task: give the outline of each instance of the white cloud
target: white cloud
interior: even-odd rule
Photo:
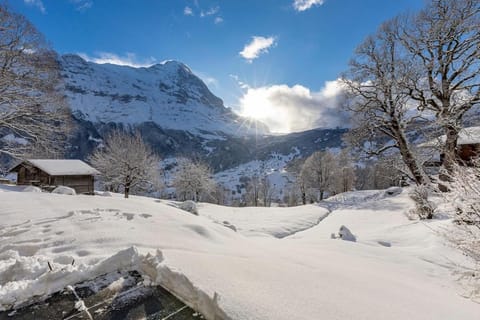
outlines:
[[[295,10],[300,11],[304,11],[309,9],[314,6],[319,6],[323,4],[324,4],[325,0],[294,0],[293,6]]]
[[[295,85],[291,87],[287,85],[276,85],[253,88],[243,84],[242,88],[246,88],[246,92],[240,100],[240,115],[254,118],[266,124],[272,132],[278,132],[283,133],[303,131],[315,128],[327,128],[344,127],[348,126],[348,116],[346,112],[342,111],[340,107],[343,95],[340,80],[326,82],[323,88],[317,92],[312,92],[310,89],[300,85]]]
[[[193,16],[197,15],[201,18],[205,18],[212,17],[213,19],[214,24],[219,24],[223,22],[225,20],[219,15],[220,11],[220,7],[219,6],[211,7],[207,10],[202,9],[199,4],[198,1],[194,1],[194,8],[187,6],[184,8],[183,13],[186,16]]]
[[[41,12],[45,14],[46,13],[46,9],[42,1],[43,0],[24,0],[24,4],[25,3],[28,5],[34,6],[38,8]]]
[[[220,11],[220,7],[218,6],[214,7],[212,7],[206,11],[203,11],[203,9],[200,13],[200,17],[205,17],[215,15]]]
[[[144,59],[138,59],[134,53],[127,53],[123,56],[118,55],[113,53],[105,52],[99,52],[94,56],[90,56],[83,53],[79,53],[78,55],[87,61],[89,61],[100,64],[106,64],[106,63],[125,66],[138,67],[148,67],[154,65],[152,64],[158,63],[156,59],[152,57]]]
[[[260,54],[267,53],[269,48],[275,45],[277,41],[275,37],[271,37],[253,36],[251,42],[247,44],[239,54],[249,62],[251,62],[260,56]]]
[[[194,15],[193,10],[191,7],[187,6],[184,9],[183,14],[184,12],[184,15],[188,16],[192,16]]]
[[[89,9],[93,6],[93,1],[91,0],[70,0],[71,3],[75,5],[75,10],[83,12]]]

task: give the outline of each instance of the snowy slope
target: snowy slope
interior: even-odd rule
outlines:
[[[250,179],[255,176],[260,178],[267,177],[273,189],[272,197],[274,201],[278,200],[283,202],[284,192],[293,186],[295,179],[287,170],[288,163],[300,155],[299,149],[295,149],[295,152],[285,155],[274,153],[264,160],[255,160],[244,163],[232,168],[218,172],[214,176],[215,181],[229,190],[234,191],[231,199],[240,199],[242,195],[246,193],[246,185],[242,181],[242,179],[249,178]]]
[[[145,68],[137,68],[108,64],[98,64],[86,61],[76,55],[65,55],[60,58],[68,101],[76,117],[95,123],[106,123],[110,122],[134,125],[150,121],[154,122],[165,129],[185,130],[197,135],[214,138],[227,134],[237,136],[255,133],[255,126],[251,127],[245,119],[238,116],[224,106],[222,100],[212,94],[204,83],[184,64],[176,61],[168,61]]]
[[[213,221],[219,223],[234,226],[239,233],[250,237],[257,236],[270,236],[278,238],[282,238],[310,228],[316,225],[328,214],[328,210],[319,207],[315,205],[310,205],[299,207],[294,210],[290,208],[254,207],[241,208],[220,206],[209,204],[199,204],[200,215],[207,217]]]
[[[422,223],[408,220],[404,214],[412,205],[406,193],[391,197],[381,192],[351,193],[324,206],[335,209],[326,217],[326,208],[312,206],[289,208],[270,208],[259,210],[255,218],[256,208],[234,209],[201,204],[199,217],[177,209],[168,203],[149,198],[135,197],[124,199],[117,195],[111,197],[91,196],[72,196],[38,193],[17,192],[14,188],[6,188],[0,195],[0,306],[5,309],[34,295],[42,296],[84,279],[119,268],[137,269],[156,283],[161,283],[209,318],[224,319],[410,319],[478,319],[480,305],[460,296],[463,291],[454,281],[452,274],[459,267],[468,265],[469,261],[447,244],[436,230],[451,227],[449,220]],[[337,231],[341,224],[348,226],[357,237],[358,243],[330,239],[330,234]],[[214,222],[225,220],[238,225],[239,233]],[[288,230],[292,235],[280,239],[270,236],[279,230]],[[53,271],[48,271],[47,260],[53,265]],[[307,225],[311,228],[301,232],[301,227]],[[257,236],[263,232],[265,237]]]

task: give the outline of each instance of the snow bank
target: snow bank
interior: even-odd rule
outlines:
[[[12,308],[19,307],[28,302],[32,303],[32,296],[36,300],[40,301],[52,294],[66,289],[74,292],[71,285],[91,279],[99,275],[110,273],[116,271],[125,271],[136,270],[143,274],[149,285],[159,284],[184,301],[192,308],[198,311],[209,319],[230,319],[218,305],[219,295],[215,294],[211,297],[197,287],[184,275],[165,264],[162,252],[158,249],[155,255],[148,254],[144,256],[140,255],[136,247],[131,247],[117,253],[93,266],[82,264],[76,266],[69,263],[65,264],[52,262],[41,256],[35,258],[19,256],[15,251],[9,251],[1,256],[2,260],[0,267],[5,285],[0,287],[0,312]]]
[[[134,270],[139,264],[140,259],[137,249],[133,247],[128,249],[120,251],[114,255],[93,266],[82,264],[76,266],[71,264],[74,258],[69,258],[69,263],[65,264],[58,262],[51,261],[45,256],[36,256],[28,257],[20,256],[18,252],[11,250],[6,251],[0,255],[0,270],[2,277],[2,282],[0,286],[0,310],[7,310],[13,307],[18,307],[25,303],[34,297],[35,300],[41,300],[56,292],[63,290],[70,285],[90,279],[100,275],[118,270]]]

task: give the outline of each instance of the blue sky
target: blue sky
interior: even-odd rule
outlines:
[[[222,1],[202,0],[9,0],[11,7],[29,18],[46,37],[59,53],[78,53],[92,61],[121,63],[133,65],[148,65],[168,59],[178,60],[186,64],[205,81],[213,92],[224,100],[226,105],[239,112],[266,121],[274,131],[285,132],[304,130],[316,126],[334,126],[342,124],[335,117],[335,81],[341,72],[345,70],[355,47],[369,34],[373,33],[381,22],[403,12],[417,10],[423,5],[423,0],[226,0]]]

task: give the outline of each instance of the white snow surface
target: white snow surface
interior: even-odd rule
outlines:
[[[246,207],[242,208],[234,207],[227,207],[210,204],[200,204],[198,207],[199,214],[208,218],[215,222],[222,224],[233,225],[239,233],[248,236],[254,236],[282,238],[315,226],[328,214],[328,210],[314,205],[299,206],[292,211],[292,208],[274,207]]]
[[[95,169],[84,162],[80,160],[74,159],[28,159],[27,161],[36,167],[49,174],[54,176],[73,175],[99,175],[100,173]]]
[[[405,214],[413,205],[406,192],[388,197],[383,191],[355,192],[339,195],[318,207],[314,205],[290,208],[227,208],[206,204],[199,204],[199,217],[178,209],[168,202],[142,197],[123,198],[115,193],[110,197],[80,195],[73,197],[44,193],[22,193],[9,188],[0,193],[0,309],[7,309],[20,305],[34,296],[43,297],[77,282],[119,269],[138,269],[150,282],[161,284],[210,319],[399,319],[463,319],[479,319],[480,305],[462,297],[463,290],[451,275],[462,266],[470,266],[470,261],[449,245],[436,230],[451,228],[451,220],[409,221]],[[357,236],[357,242],[329,239],[343,224]],[[225,220],[236,226],[238,233],[216,222]],[[280,231],[285,233],[283,238],[274,237]],[[51,263],[54,271],[49,271],[47,262]]]

